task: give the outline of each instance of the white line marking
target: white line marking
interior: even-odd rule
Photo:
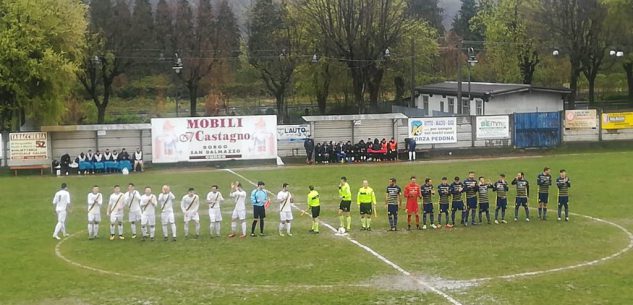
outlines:
[[[198,285],[202,282],[197,281],[181,280],[175,280],[164,278],[158,278],[124,273],[102,269],[86,265],[72,260],[63,255],[61,251],[61,248],[65,241],[80,234],[84,234],[86,231],[81,231],[71,235],[71,236],[64,238],[55,245],[55,255],[66,263],[76,267],[94,272],[111,276],[116,276],[132,278],[137,280],[146,281],[151,281],[163,283],[172,283],[176,282],[191,285]],[[317,285],[293,284],[292,287],[286,287],[286,289],[280,289],[280,285],[252,284],[245,285],[243,284],[220,284],[205,281],[204,283],[207,287],[218,288],[230,287],[233,288],[239,288],[247,290],[251,290],[254,288],[259,288],[269,290],[293,290],[297,288],[316,289],[320,288],[324,289],[328,289],[340,287],[340,285]],[[345,284],[349,287],[360,287],[365,288],[372,287],[368,284]]]
[[[355,240],[349,236],[346,236],[347,240],[371,254],[380,260],[393,268],[404,275],[413,279],[417,283],[423,287],[443,297],[447,300],[454,305],[461,305],[461,303],[449,295],[427,283],[414,276],[409,272],[404,269],[395,263],[389,260],[369,247]],[[243,179],[252,185],[256,185],[255,183],[242,175],[230,169],[223,169],[230,173]],[[327,223],[320,221],[321,223],[335,233],[338,231],[335,228]],[[293,204],[294,208],[303,212],[306,212],[299,208]]]
[[[464,280],[464,282],[469,282],[476,283],[496,279],[501,279],[510,280],[522,277],[534,276],[543,274],[575,269],[595,265],[615,258],[633,249],[633,233],[622,226],[613,222],[595,217],[576,213],[570,213],[570,214],[606,224],[615,227],[625,233],[629,238],[629,244],[624,248],[608,256],[589,261],[583,262],[573,265],[544,270],[525,272],[513,274],[489,277],[477,278],[468,280]]]

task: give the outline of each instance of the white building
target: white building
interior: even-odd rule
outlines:
[[[493,115],[534,112],[551,112],[564,110],[565,98],[572,92],[568,89],[557,89],[536,87],[528,84],[486,83],[472,82],[470,86],[470,94],[471,100],[469,101],[469,90],[467,81],[462,83],[462,103],[457,103],[458,82],[448,81],[439,83],[416,87],[415,92],[415,107],[424,110],[424,115],[429,116],[462,115]]]

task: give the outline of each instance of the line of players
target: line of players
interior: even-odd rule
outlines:
[[[434,208],[433,197],[436,193],[431,178],[426,178],[424,184],[418,185],[414,176],[403,191],[395,184],[394,178],[387,188],[386,202],[390,218],[391,230],[397,230],[397,208],[400,204],[399,194],[403,193],[406,200],[407,221],[408,229],[411,229],[411,219],[414,215],[417,229],[427,229],[427,215],[430,216],[430,228],[440,228],[442,224],[442,214],[446,215],[445,224],[448,228],[455,226],[456,212],[462,211],[460,223],[467,227],[470,218],[470,225],[476,225],[482,223],[484,213],[488,224],[491,224],[490,209],[490,191],[496,192],[496,205],[494,223],[507,223],[505,217],[508,201],[508,193],[510,184],[516,186],[516,194],[514,214],[514,221],[518,221],[520,208],[523,207],[525,211],[525,220],[530,222],[528,203],[530,188],[523,172],[519,172],[509,184],[504,174],[500,175],[498,180],[494,183],[484,177],[475,178],[475,172],[469,172],[468,177],[462,181],[459,177],[455,177],[453,182],[449,184],[447,177],[443,177],[441,183],[437,187],[437,193],[439,197],[439,213],[437,219],[437,226],[434,222]],[[549,200],[549,189],[553,181],[550,168],[546,168],[537,176],[538,196],[538,217],[543,220],[547,220],[547,207]],[[558,220],[561,221],[563,208],[565,215],[564,220],[569,221],[569,190],[571,184],[566,172],[563,168],[555,182],[558,189]],[[418,199],[422,199],[423,224],[420,228]],[[449,203],[451,213],[449,218]],[[476,218],[478,210],[478,223]]]
[[[442,178],[442,183],[437,186],[440,212],[435,226],[433,197],[436,193],[431,179],[427,178],[423,185],[419,185],[413,176],[403,191],[396,183],[396,179],[392,177],[386,189],[385,202],[387,208],[390,230],[397,231],[398,212],[402,206],[401,194],[406,198],[407,227],[410,231],[413,215],[417,229],[427,229],[427,215],[432,229],[441,227],[444,213],[446,227],[452,228],[455,224],[457,210],[462,212],[460,223],[467,226],[470,218],[470,224],[476,225],[476,213],[479,208],[479,223],[483,222],[483,213],[490,224],[490,207],[489,190],[496,191],[495,223],[506,223],[505,218],[509,185],[502,173],[494,184],[482,177],[477,180],[474,172],[470,172],[467,178],[462,181],[457,176],[450,185],[446,177]],[[151,187],[145,187],[142,196],[135,188],[134,184],[130,183],[126,192],[121,192],[119,185],[115,186],[109,198],[106,214],[110,219],[110,239],[124,239],[123,233],[124,209],[128,209],[128,220],[131,226],[132,239],[137,237],[137,224],[141,225],[142,239],[155,239],[156,210],[160,210],[163,238],[167,241],[169,233],[176,239],[176,228],[173,209],[176,197],[167,185],[163,186],[160,195],[153,195]],[[184,217],[184,236],[189,236],[189,222],[194,221],[196,239],[200,234],[200,198],[191,187],[182,198],[180,207]],[[232,183],[230,196],[236,203],[233,211],[230,237],[236,237],[238,221],[241,227],[241,238],[246,237],[246,194],[239,182]],[[371,230],[371,218],[375,215],[376,195],[365,179],[356,197],[361,219],[361,230]],[[269,204],[268,193],[264,188],[264,183],[260,181],[250,195],[254,218],[251,228],[251,236],[255,236],[255,227],[259,223],[260,235],[264,235],[265,205]],[[293,196],[288,189],[288,184],[284,183],[277,197],[280,215],[279,234],[292,236],[291,231]],[[98,234],[103,196],[95,185],[87,196],[88,224],[89,239],[95,239]],[[210,235],[220,236],[222,216],[220,206],[225,199],[214,184],[205,198],[209,208]],[[66,236],[65,227],[66,212],[70,204],[70,197],[65,182],[52,200],[59,218],[52,238],[59,239],[60,232]],[[340,228],[351,230],[350,212],[352,200],[351,190],[346,177],[342,177],[339,186],[339,194],[341,201],[339,208]],[[522,172],[517,174],[511,184],[516,186],[515,222],[517,221],[520,207],[525,209],[526,221],[529,221],[528,199],[530,194],[528,182]],[[545,220],[547,216],[547,207],[552,180],[549,167],[537,176],[539,204],[539,218]],[[569,220],[568,207],[570,182],[565,170],[561,170],[556,182],[558,189],[558,221],[562,220],[563,207],[565,214],[565,222]],[[320,200],[318,192],[310,185],[307,203],[313,220],[311,232],[319,233]],[[418,201],[422,199],[423,222],[420,226]],[[449,222],[449,200],[452,204]]]

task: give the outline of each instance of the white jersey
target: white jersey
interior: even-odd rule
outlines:
[[[140,193],[136,190],[133,190],[135,191],[125,193],[125,204],[128,208],[130,212],[140,212],[141,210],[140,203],[141,197]]]
[[[87,197],[87,204],[88,214],[95,215],[100,214],[100,210],[102,206],[103,201],[103,197],[101,193],[94,193],[90,192]]]
[[[235,206],[235,210],[245,210],[246,208],[245,204],[246,198],[246,192],[243,190],[235,190],[237,191],[231,193],[230,195],[234,200],[236,205]]]
[[[209,209],[220,209],[221,205],[221,204],[224,200],[223,195],[219,192],[215,191],[217,192],[210,192],[208,193],[206,198],[207,202],[209,205]]]
[[[125,194],[121,193],[112,193],[110,197],[108,207],[109,214],[123,214],[123,210],[125,205]]]
[[[152,194],[148,195],[145,194],[140,197],[140,205],[142,212],[143,215],[155,215],[155,209],[157,205],[157,201],[156,196]]]
[[[175,200],[175,195],[174,197],[173,193],[170,192],[166,194],[164,193],[160,193],[158,197],[158,201],[161,212],[166,213],[173,213],[173,200]]]
[[[103,155],[99,154],[95,154],[94,159],[97,162],[101,162],[103,158]]]
[[[104,159],[107,161],[113,160],[112,159],[112,153],[106,152],[103,155]]]
[[[66,211],[68,205],[70,205],[70,195],[68,191],[64,189],[57,191],[52,202],[53,206],[54,205],[57,212],[64,211]]]
[[[279,211],[282,212],[291,212],[292,210],[292,195],[289,191],[285,191],[281,190],[277,195],[277,201],[278,199],[280,205],[279,207]]]
[[[139,153],[138,151],[134,153],[134,160],[139,161],[141,161],[143,159],[143,155],[142,151],[140,152]]]
[[[181,209],[184,214],[188,214],[197,213],[199,209],[199,197],[196,193],[192,196],[186,195],[182,197],[181,204]]]

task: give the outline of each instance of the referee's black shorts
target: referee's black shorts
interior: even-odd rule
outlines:
[[[312,206],[311,209],[312,218],[318,218],[320,215],[320,206]]]
[[[256,219],[263,219],[266,217],[265,208],[264,206],[253,206],[253,217]]]
[[[351,200],[342,200],[340,203],[339,209],[343,212],[350,212],[351,204]]]
[[[360,214],[363,215],[369,215],[373,214],[372,203],[360,203]]]

